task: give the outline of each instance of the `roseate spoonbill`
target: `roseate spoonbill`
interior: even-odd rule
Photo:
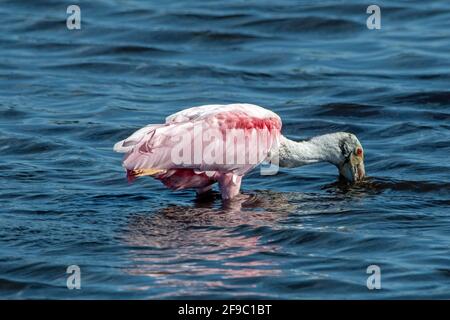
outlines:
[[[265,160],[283,167],[295,167],[324,161],[333,164],[338,168],[340,175],[349,181],[354,182],[361,180],[365,174],[363,149],[357,137],[351,133],[339,132],[317,136],[307,140],[296,142],[281,135],[282,122],[279,116],[271,111],[256,105],[248,104],[230,104],[228,105],[207,105],[189,108],[176,113],[167,117],[165,124],[150,124],[140,129],[127,138],[115,144],[114,150],[126,154],[123,162],[129,182],[140,176],[151,176],[173,190],[191,188],[196,189],[197,193],[203,193],[211,189],[213,184],[218,182],[223,199],[230,199],[239,194],[242,177],[249,171]]]

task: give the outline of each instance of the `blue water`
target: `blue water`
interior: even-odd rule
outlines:
[[[248,298],[327,299],[450,298],[450,1],[378,1],[382,15],[382,30],[367,30],[367,1],[182,1],[80,1],[82,30],[66,29],[66,8],[72,1],[1,1],[0,6],[0,265],[0,298],[100,299],[111,298]],[[142,178],[128,185],[121,164],[121,155],[112,152],[113,144],[147,123],[160,123],[169,114],[198,104],[236,102],[256,103],[277,112],[283,120],[283,133],[293,140],[336,131],[353,131],[365,147],[367,181],[355,187],[338,182],[336,168],[326,164],[283,170],[276,176],[260,176],[257,169],[243,180],[244,200],[225,205],[219,198],[197,199],[192,191],[171,192],[156,180]],[[367,290],[367,267],[373,264],[381,268],[381,290]],[[81,267],[81,290],[68,290],[66,284],[68,265]]]

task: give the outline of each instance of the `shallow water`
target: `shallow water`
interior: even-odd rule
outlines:
[[[68,31],[65,23],[67,5],[57,1],[28,1],[3,1],[0,5],[0,154],[0,298],[304,298],[311,299],[350,298],[450,298],[450,166],[448,161],[450,146],[450,3],[446,1],[378,1],[382,11],[382,30],[366,29],[366,5],[356,1],[231,1],[185,2],[171,5],[156,1],[81,1],[82,30]],[[197,104],[250,102],[272,109],[283,118],[283,133],[294,140],[341,130],[355,132],[365,148],[368,180],[355,187],[337,181],[337,169],[325,164],[281,171],[277,176],[260,176],[257,169],[244,179],[242,198],[226,205],[216,196],[197,200],[192,191],[171,192],[152,179],[141,179],[128,185],[121,167],[121,156],[112,152],[112,145],[145,124],[162,122],[166,115]],[[81,290],[66,289],[66,267],[74,264],[81,267]],[[382,290],[368,290],[366,268],[373,263],[381,268]]]

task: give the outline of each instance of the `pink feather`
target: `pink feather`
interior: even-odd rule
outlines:
[[[144,169],[161,169],[161,173],[152,176],[160,180],[168,187],[176,190],[188,188],[203,189],[218,181],[222,193],[222,197],[226,199],[231,198],[239,193],[242,176],[259,164],[267,157],[269,151],[277,145],[280,137],[281,121],[277,114],[258,106],[247,104],[232,104],[230,105],[209,105],[191,108],[179,112],[167,117],[165,124],[149,125],[135,132],[128,138],[115,144],[114,151],[126,153],[123,164],[127,171],[130,180],[134,179],[133,172]]]

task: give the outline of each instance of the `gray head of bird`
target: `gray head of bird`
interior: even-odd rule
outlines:
[[[341,139],[339,143],[340,152],[341,156],[336,164],[337,168],[338,166],[340,176],[351,182],[355,182],[360,181],[365,177],[364,156],[364,152],[363,148],[361,144],[355,135],[351,134],[345,134]]]

